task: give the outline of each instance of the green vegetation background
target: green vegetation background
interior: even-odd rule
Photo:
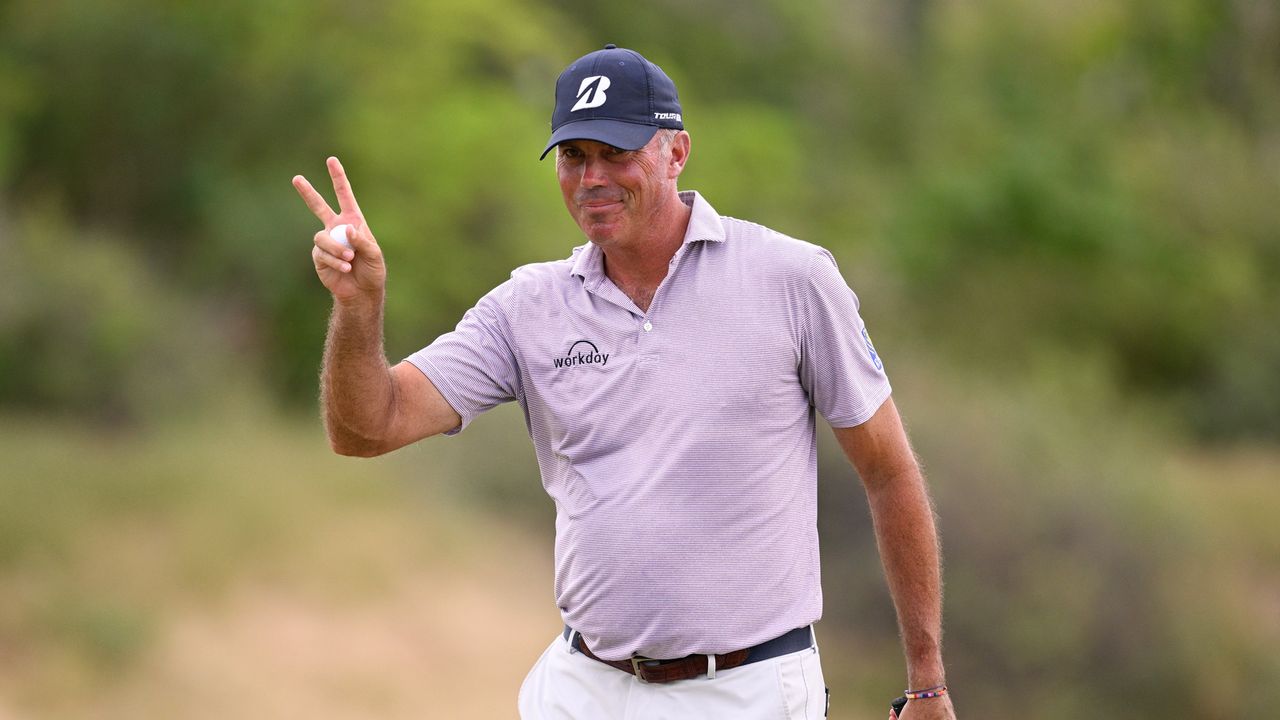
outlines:
[[[394,361],[428,342],[518,264],[563,256],[582,239],[561,206],[550,163],[539,163],[555,76],[567,61],[609,42],[642,50],[677,81],[694,147],[683,186],[700,190],[721,210],[830,247],[859,296],[938,500],[947,558],[949,678],[965,716],[1051,718],[1266,718],[1280,700],[1280,354],[1280,5],[1258,0],[984,1],[920,0],[595,3],[574,0],[163,2],[159,0],[0,0],[0,572],[0,717],[203,717],[197,708],[231,707],[239,718],[296,715],[277,684],[235,686],[239,705],[210,704],[228,678],[200,672],[165,685],[154,666],[202,655],[172,639],[193,611],[236,615],[235,590],[255,582],[380,609],[402,576],[444,578],[433,592],[447,599],[472,565],[538,562],[487,538],[508,536],[549,556],[549,512],[518,416],[499,411],[457,440],[435,440],[375,462],[328,457],[315,414],[315,379],[329,301],[310,268],[310,237],[318,228],[288,183],[299,172],[323,185],[325,156],[341,156],[389,261],[387,352]],[[837,717],[878,717],[903,680],[892,621],[857,480],[828,443],[823,447],[824,641]],[[331,717],[459,716],[460,685],[424,694],[413,675],[351,687],[337,670],[320,678],[281,675]],[[495,608],[552,604],[549,576],[490,588]],[[515,685],[485,690],[513,716]],[[317,640],[340,657],[364,635]]]

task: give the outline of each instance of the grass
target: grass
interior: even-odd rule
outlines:
[[[551,590],[551,506],[543,495],[517,407],[495,411],[457,438],[440,438],[370,461],[334,457],[314,418],[284,417],[244,389],[230,388],[218,403],[156,427],[129,430],[23,416],[0,416],[0,716],[45,718],[512,717],[519,682],[559,625]],[[1053,700],[1041,717],[1108,716],[1110,681],[1094,668],[1151,685],[1124,688],[1130,709],[1155,717],[1172,686],[1183,717],[1212,718],[1223,708],[1248,709],[1247,688],[1266,688],[1280,658],[1280,528],[1270,519],[1280,500],[1275,450],[1181,450],[1133,418],[1095,425],[1079,419],[1101,415],[1095,408],[1060,414],[1070,403],[1022,389],[954,391],[901,372],[904,406],[939,500],[949,565],[950,666],[961,711],[978,712],[1007,692],[996,671]],[[824,434],[822,526],[827,615],[819,629],[835,718],[876,718],[902,679],[900,654],[858,483]]]
[[[455,461],[469,449],[437,442],[434,467],[421,464],[424,449],[369,462],[332,457],[315,420],[285,420],[240,393],[184,422],[142,432],[121,432],[62,421],[9,417],[0,419],[0,453],[5,459],[0,522],[0,717],[511,717],[520,679],[559,625],[550,590],[550,544],[520,527],[502,526],[464,506],[447,490]],[[503,648],[497,658],[479,654],[481,648]]]

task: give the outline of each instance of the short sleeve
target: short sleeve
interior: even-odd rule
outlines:
[[[840,273],[833,257],[824,249],[811,258],[805,294],[800,369],[801,382],[816,410],[835,428],[857,426],[869,420],[892,392],[881,360],[875,350],[865,325],[858,312],[859,301]]]
[[[445,434],[456,434],[466,427],[475,417],[499,404],[517,399],[519,392],[519,371],[517,359],[512,349],[510,330],[505,307],[514,295],[511,281],[507,281],[483,297],[474,307],[467,311],[454,330],[438,337],[430,345],[405,358],[428,378],[462,419],[461,425]]]

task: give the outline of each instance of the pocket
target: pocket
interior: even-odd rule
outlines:
[[[829,710],[829,693],[821,666],[820,654],[817,648],[814,648],[811,653],[805,656],[802,661],[806,680],[806,685],[810,696],[806,720],[819,720],[828,716]]]
[[[815,647],[786,657],[777,666],[778,678],[787,720],[820,720],[826,716],[827,708],[827,690],[822,673],[819,654]]]
[[[521,720],[538,720],[541,716],[541,698],[544,694],[545,670],[549,654],[563,649],[563,640],[558,636],[538,659],[525,677],[518,692],[517,701],[517,708]]]

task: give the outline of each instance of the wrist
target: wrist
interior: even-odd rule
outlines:
[[[333,296],[335,314],[363,319],[376,319],[381,315],[384,303],[384,292],[370,293],[360,292],[348,297]]]
[[[912,689],[929,688],[946,684],[945,672],[940,657],[925,660],[908,665],[907,682],[907,688]]]
[[[911,689],[904,690],[903,695],[908,701],[913,700],[924,700],[941,697],[947,695],[949,691],[947,685],[942,684],[925,688]]]

